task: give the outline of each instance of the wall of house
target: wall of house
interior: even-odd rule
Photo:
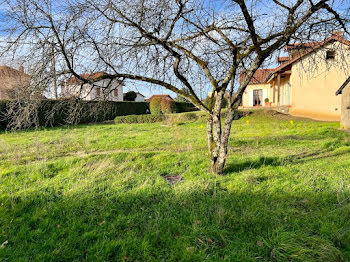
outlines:
[[[321,49],[305,57],[299,61],[293,64],[291,77],[292,93],[292,106],[289,112],[293,115],[312,118],[317,120],[336,121],[340,121],[341,109],[341,96],[336,96],[335,93],[347,78],[350,67],[349,51],[348,47],[337,42],[328,45]],[[336,49],[336,54],[335,59],[326,60],[326,51]]]
[[[242,103],[243,107],[252,107],[253,105],[253,90],[263,89],[263,92],[262,106],[265,106],[265,99],[268,98],[271,103],[272,101],[273,93],[270,84],[255,84],[253,85],[248,85],[243,95],[242,99]]]
[[[145,101],[145,97],[137,93],[136,92],[137,95],[135,99],[135,102],[144,102]]]
[[[291,98],[292,94],[290,80],[290,75],[285,75],[285,78],[281,78],[280,91],[280,97],[279,102],[280,100],[280,106],[287,106],[291,105]]]
[[[123,85],[121,84],[117,81],[116,80],[109,84],[110,80],[102,80],[95,83],[96,86],[107,87],[109,87],[105,89],[101,89],[101,95],[99,98],[97,95],[96,89],[95,87],[92,93],[91,91],[91,95],[90,100],[99,100],[118,101],[123,101]],[[118,89],[118,95],[116,96],[114,96],[114,89]]]
[[[341,127],[345,129],[350,129],[350,83],[348,86],[344,88],[341,95],[338,96],[341,96]]]
[[[292,90],[290,82],[290,74],[286,74],[281,77],[280,82],[280,92],[278,92],[278,88],[277,77],[271,81],[271,101],[273,106],[290,106],[291,104]]]
[[[82,89],[80,93],[81,86],[79,84],[69,85],[64,86],[63,95],[65,97],[79,96],[81,99],[89,101],[94,100],[98,100],[119,101],[123,101],[123,84],[121,84],[116,80],[109,85],[109,80],[103,80],[96,82],[94,88],[89,84],[85,84]],[[101,86],[100,96],[97,96],[97,88]],[[114,96],[114,89],[118,88],[118,96]]]

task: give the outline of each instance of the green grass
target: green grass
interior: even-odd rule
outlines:
[[[325,123],[296,119],[292,125],[289,118],[256,113],[234,122],[230,144],[228,161],[225,176],[215,176],[208,173],[208,159],[204,118],[180,125],[165,126],[160,123],[148,124],[90,125],[0,134],[0,261],[233,261],[350,261],[350,135],[337,129],[339,123]],[[170,187],[164,179],[164,175],[182,175],[184,180]]]

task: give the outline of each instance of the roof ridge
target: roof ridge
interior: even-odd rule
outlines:
[[[19,75],[27,77],[29,77],[29,75],[24,72],[21,71],[12,67],[6,65],[2,65],[1,67],[0,65],[0,76],[2,73],[3,75],[5,71],[6,72],[10,75],[15,76],[13,75],[19,76]]]
[[[311,48],[307,51],[304,53],[300,54],[297,56],[288,61],[289,62],[284,63],[278,67],[273,71],[273,73],[268,76],[267,77],[265,81],[267,82],[271,77],[274,73],[276,73],[281,70],[297,61],[307,55],[311,53],[320,48],[326,44],[332,41],[337,41],[349,46],[350,46],[350,41],[345,39],[341,36],[337,35],[333,35],[323,40],[325,41],[319,42],[319,44],[318,45]]]

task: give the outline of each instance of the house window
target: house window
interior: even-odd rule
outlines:
[[[96,95],[97,97],[101,96],[101,88],[96,88]]]
[[[113,92],[114,96],[117,97],[118,97],[118,89],[114,89]]]
[[[262,104],[262,89],[257,89],[259,90],[253,90],[253,106],[261,106]]]
[[[328,52],[327,50],[326,56],[326,60],[335,59],[335,51],[333,50],[329,50]]]

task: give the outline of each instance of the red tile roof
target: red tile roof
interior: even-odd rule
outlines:
[[[277,63],[282,63],[286,62],[290,60],[290,57],[288,56],[286,57],[277,57],[276,60]]]
[[[249,83],[249,85],[254,84],[261,84],[266,82],[266,79],[274,69],[258,69],[253,76]],[[240,82],[242,82],[244,77],[245,77],[245,71],[241,71],[240,76]]]
[[[29,75],[21,71],[8,66],[0,66],[0,77],[20,77],[29,78]]]
[[[312,48],[318,45],[323,42],[311,42],[307,43],[298,43],[290,44],[286,45],[284,49],[287,51],[293,49],[299,49],[304,48],[309,49],[307,48]]]
[[[324,41],[318,41],[303,43],[298,43],[290,44],[285,46],[285,50],[287,51],[291,49],[300,49],[304,48],[305,49],[314,48],[325,43],[325,41],[329,40],[330,39],[340,38],[346,41],[348,41],[343,38],[344,32],[340,31],[336,32],[333,32],[331,36]]]
[[[99,80],[97,79],[101,78],[105,76],[108,76],[109,74],[105,72],[95,72],[97,73],[92,73],[80,74],[81,77],[90,80]],[[80,80],[76,77],[72,76],[68,81],[69,84],[75,84],[80,82],[82,80]]]
[[[169,95],[153,95],[148,99],[146,99],[146,101],[150,101],[154,98],[160,98],[168,100],[173,100],[171,96]]]
[[[12,90],[14,90],[19,87],[26,85],[30,79],[30,76],[22,71],[23,70],[18,70],[8,66],[0,66],[0,99],[10,99]]]

